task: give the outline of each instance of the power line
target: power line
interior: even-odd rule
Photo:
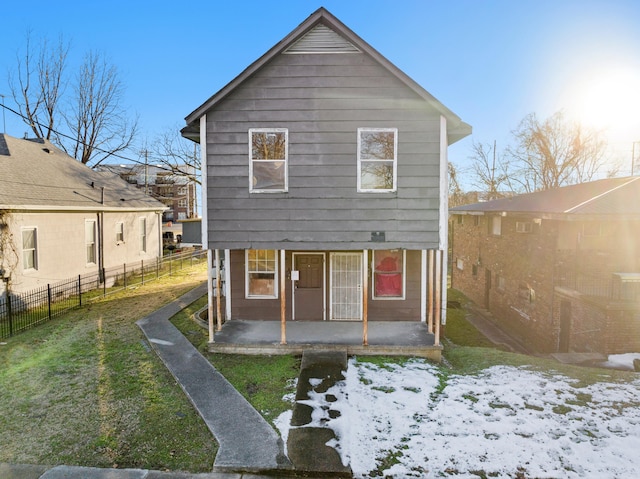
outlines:
[[[138,164],[144,164],[144,162],[137,160],[115,153],[110,152],[99,147],[93,147],[93,149],[99,152],[107,154],[110,156],[131,162]],[[44,128],[51,129],[49,130],[58,136],[66,138],[72,141],[77,142],[81,144],[85,147],[88,147],[89,145],[74,138],[69,135],[62,133],[39,122],[35,121],[36,124]],[[7,110],[16,115],[28,124],[30,124],[30,120],[25,116],[19,112],[7,106],[2,103],[0,105],[3,109],[3,118],[5,110]],[[3,99],[4,99],[4,95],[0,95]]]

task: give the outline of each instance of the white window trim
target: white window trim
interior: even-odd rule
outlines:
[[[124,227],[124,222],[116,222],[115,226],[116,232],[116,244],[120,244],[125,242]],[[120,240],[119,236],[123,237]]]
[[[490,225],[491,229],[491,234],[494,236],[500,236],[502,235],[501,231],[502,227],[502,217],[497,215],[495,215],[491,217],[491,221]]]
[[[251,295],[249,291],[249,250],[245,250],[245,260],[244,264],[245,274],[245,299],[278,299],[279,291],[279,285],[278,281],[279,271],[279,257],[278,250],[269,250],[274,251],[275,255],[274,280],[274,295]]]
[[[375,267],[375,256],[376,250],[373,250],[371,257],[371,274],[372,282],[371,286],[372,290],[372,300],[384,300],[382,301],[390,300],[406,300],[406,250],[402,250],[402,259],[403,263],[402,268],[402,296],[376,296],[375,291],[375,276],[376,272]]]
[[[148,234],[147,233],[147,217],[139,217],[139,245],[140,253],[146,253],[148,248],[147,241]]]
[[[289,168],[288,151],[289,144],[288,135],[288,128],[253,128],[249,130],[248,136],[249,150],[249,178],[248,176],[249,184],[249,189],[250,193],[279,193],[288,192],[288,166]],[[253,146],[252,137],[252,133],[285,133],[285,158],[278,160],[253,160],[252,155],[252,150]],[[253,188],[253,167],[254,161],[284,161],[284,189],[257,189]]]
[[[34,226],[32,227],[22,227],[20,237],[22,254],[21,261],[23,272],[29,272],[38,271],[38,228]],[[34,257],[34,268],[24,268],[24,251],[23,232],[26,231],[31,231],[31,229],[34,233],[35,238]]]
[[[85,255],[86,265],[92,266],[97,264],[97,239],[96,220],[85,220],[85,237],[84,241],[85,247]],[[87,227],[88,223],[92,225],[93,235],[93,240],[92,244],[93,248],[93,255],[96,261],[89,261],[89,258],[87,256],[87,248],[89,244],[87,236]]]
[[[375,128],[364,127],[358,128],[357,135],[357,192],[370,193],[392,193],[397,191],[397,169],[398,147],[398,128]],[[361,137],[363,132],[394,132],[394,147],[393,170],[393,187],[390,189],[364,189],[361,185],[361,167],[362,163],[361,154]],[[372,160],[364,160],[365,162],[378,161],[388,161],[392,159],[380,160]]]

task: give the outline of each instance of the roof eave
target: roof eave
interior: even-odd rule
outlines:
[[[471,134],[471,126],[465,123],[454,113],[407,75],[323,7],[321,7],[312,14],[295,29],[248,67],[230,82],[187,116],[185,118],[188,126],[182,130],[185,137],[195,141],[193,137],[195,130],[199,131],[198,120],[210,109],[224,98],[249,77],[305,34],[321,21],[338,31],[364,52],[380,63],[447,119],[448,127],[448,140],[451,144]]]

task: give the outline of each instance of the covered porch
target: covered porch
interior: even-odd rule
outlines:
[[[429,332],[426,323],[409,321],[373,321],[368,323],[367,332],[368,344],[363,344],[363,323],[351,321],[286,321],[286,343],[281,343],[281,323],[277,321],[251,320],[233,320],[224,323],[219,331],[215,332],[214,341],[209,343],[209,352],[244,354],[301,354],[306,350],[345,350],[350,355],[386,355],[423,357],[440,362],[442,347],[436,344],[435,335]]]

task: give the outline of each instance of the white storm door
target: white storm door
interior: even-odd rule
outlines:
[[[358,321],[362,320],[362,253],[331,253],[330,272],[330,300],[331,304],[330,311],[330,320],[347,320]]]

